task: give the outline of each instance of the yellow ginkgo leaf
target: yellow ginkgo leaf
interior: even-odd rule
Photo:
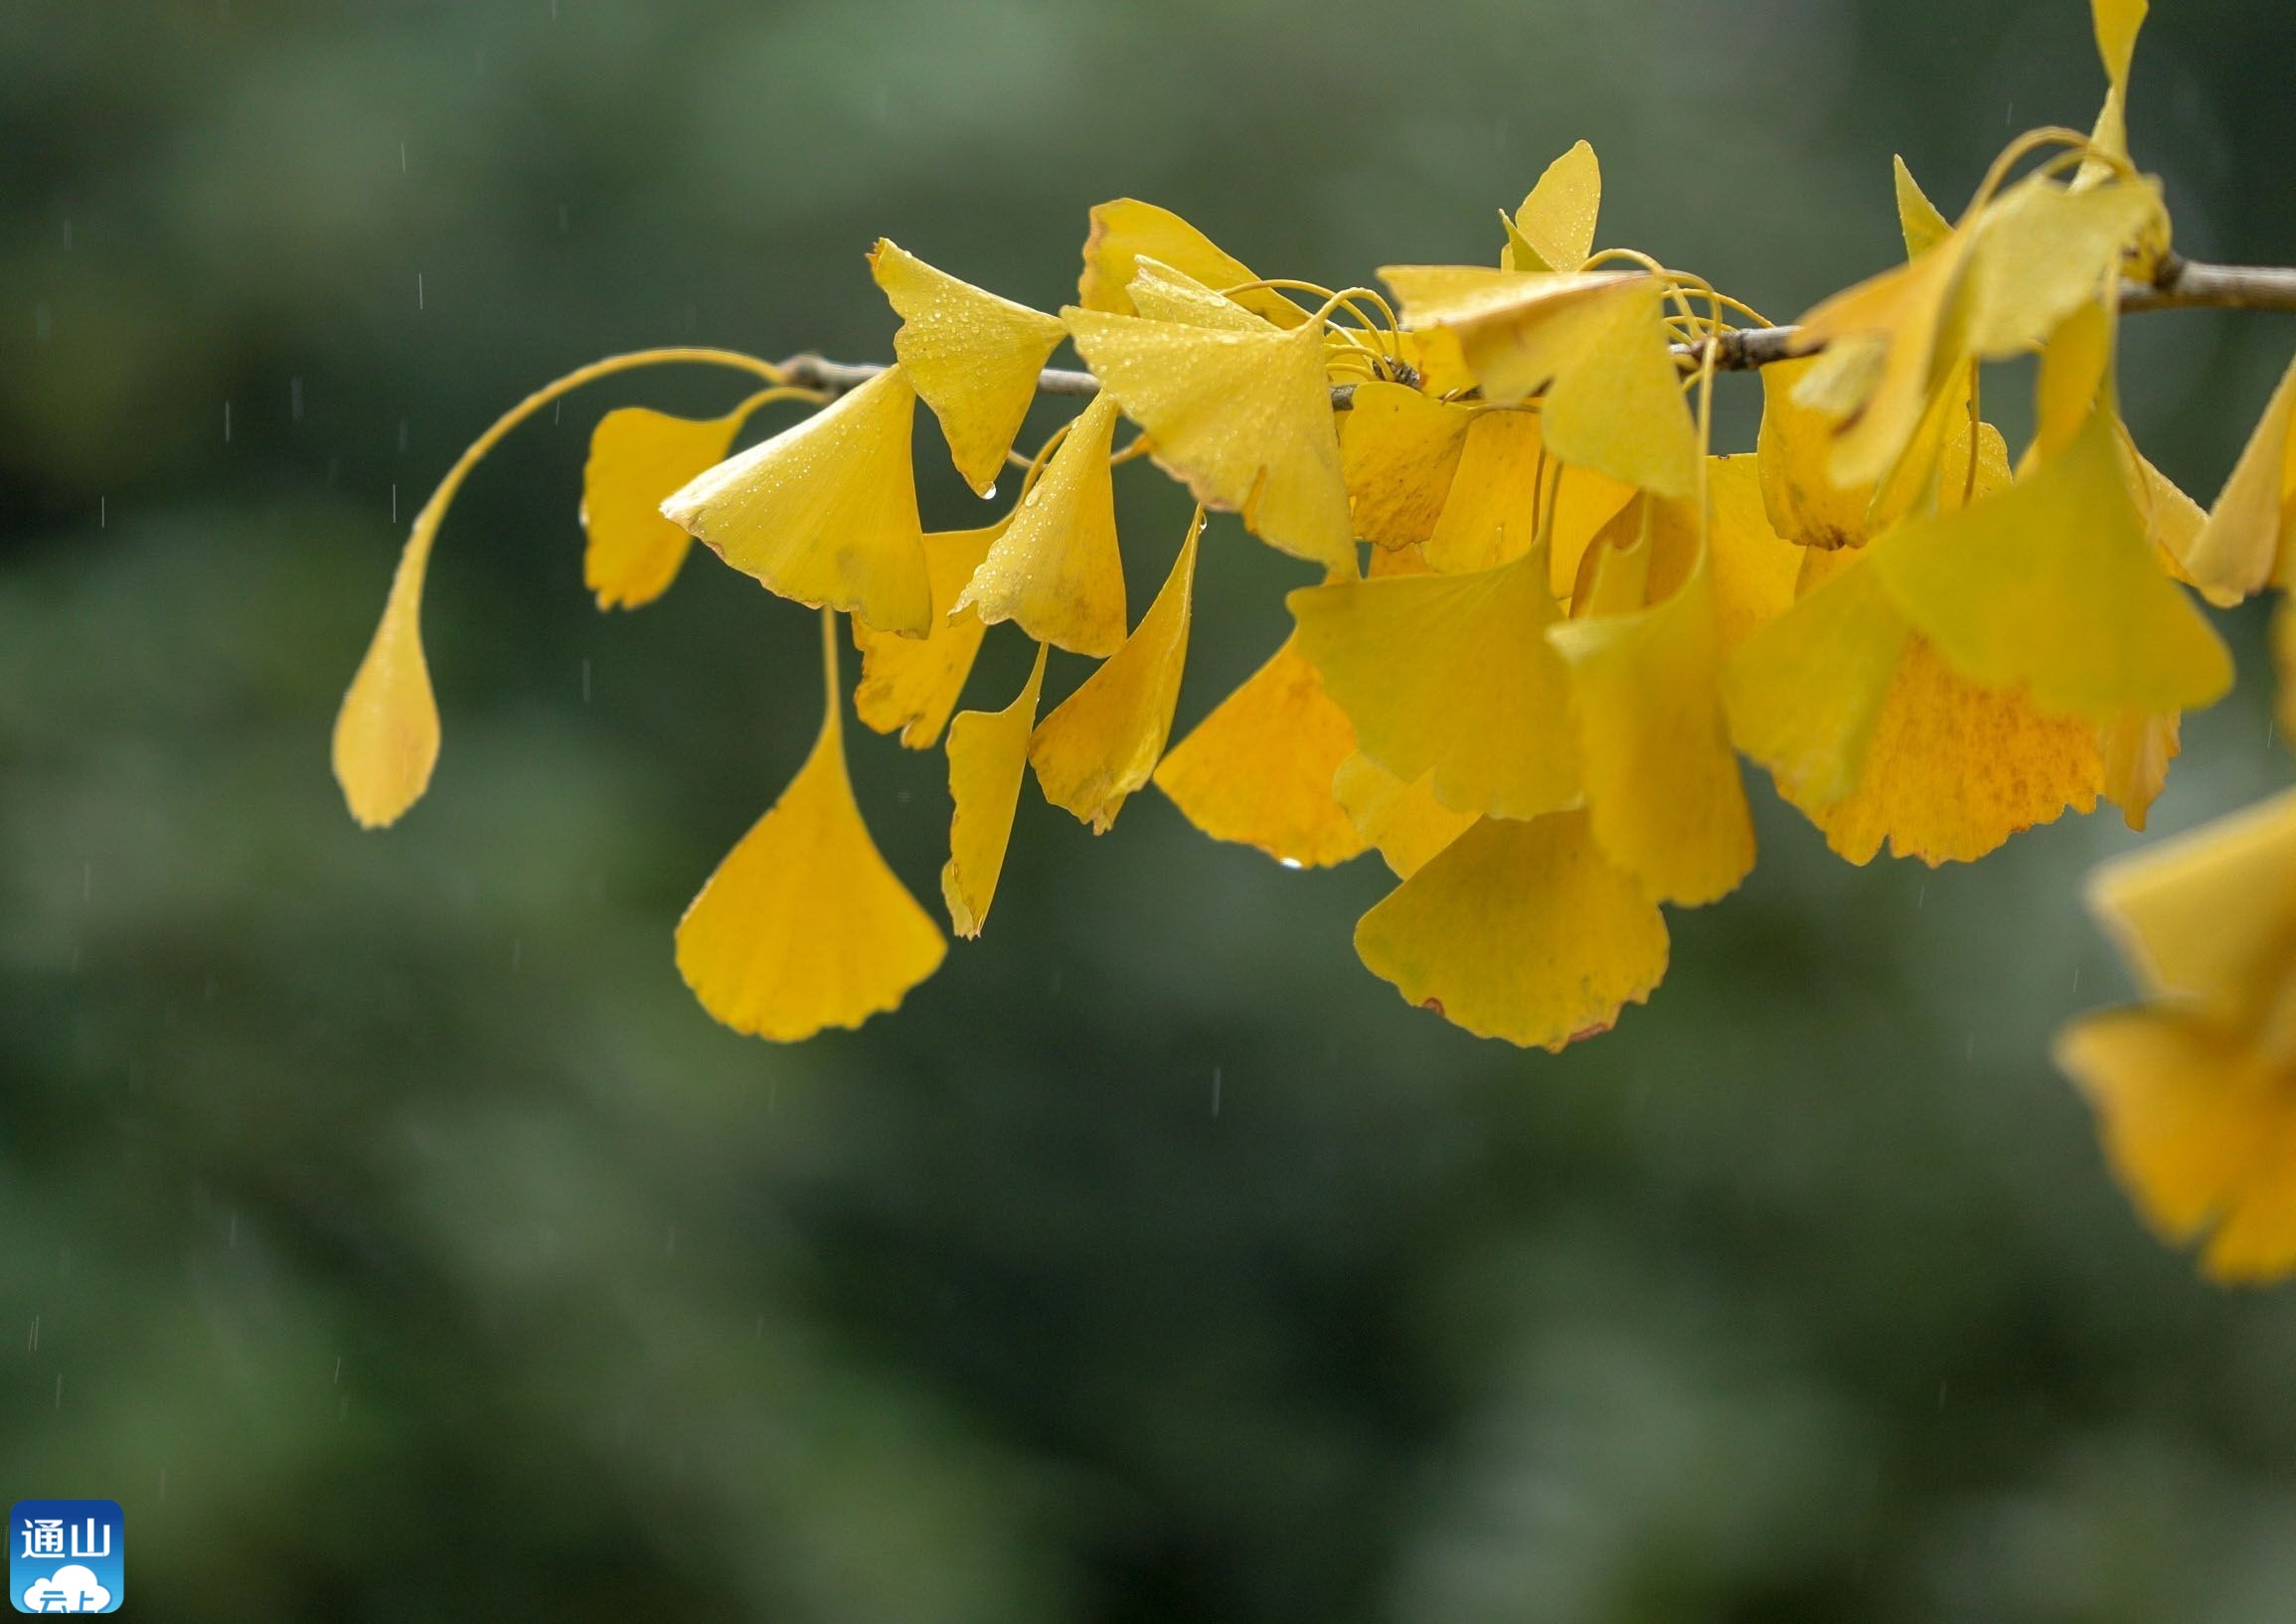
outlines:
[[[1623,612],[1600,612],[1556,623],[1547,633],[1568,662],[1580,767],[1592,833],[1612,864],[1635,876],[1647,896],[1691,906],[1713,901],[1736,887],[1754,863],[1753,832],[1737,766],[1726,732],[1719,691],[1720,635],[1711,574],[1702,564],[1664,599]]]
[[[938,417],[956,469],[979,494],[991,491],[1036,394],[1038,375],[1066,333],[1060,319],[1000,297],[937,269],[882,238],[870,254],[873,276],[902,322],[893,346],[916,393]]]
[[[1933,642],[1955,672],[1984,687],[2026,687],[2045,710],[2107,720],[2122,710],[2169,711],[2203,707],[2224,694],[2231,681],[2230,658],[2216,633],[2156,563],[2126,489],[2110,425],[2101,411],[2063,449],[2015,486],[1961,509],[1906,524],[1865,550],[1902,614]]]
[[[2170,1000],[2223,1022],[2249,1021],[2285,997],[2284,982],[2296,953],[2296,790],[2103,865],[2091,876],[2088,902],[2148,997]]]
[[[2117,88],[2125,87],[2130,70],[2136,38],[2149,11],[2149,0],[2092,0],[2092,22],[2099,54],[2111,84]]]
[[[1128,796],[1148,782],[1168,740],[1184,668],[1189,637],[1193,575],[1204,516],[1198,511],[1164,586],[1123,645],[1037,727],[1028,752],[1046,798],[1103,833],[1111,826]]]
[[[666,516],[775,592],[806,604],[849,610],[879,631],[923,638],[930,629],[932,603],[909,455],[915,396],[904,369],[896,364],[804,421],[699,475],[662,504]]]
[[[1831,806],[1855,790],[1905,643],[1909,629],[1865,554],[1812,555],[1843,563],[1785,612],[1757,628],[1738,646],[1723,669],[1722,692],[1730,736],[1739,749],[1768,768],[1785,798],[1804,808]]]
[[[1133,199],[1120,199],[1093,207],[1078,287],[1078,303],[1086,309],[1127,315],[1137,313],[1128,290],[1143,257],[1153,259],[1218,292],[1257,280],[1253,272],[1173,212]],[[1273,289],[1257,288],[1237,293],[1238,302],[1282,328],[1304,325],[1308,314]]]
[[[1986,360],[2007,358],[2039,346],[2077,307],[2093,300],[2119,278],[2124,250],[2135,244],[2162,208],[2157,186],[2148,181],[2121,181],[2076,191],[2037,175],[2012,186],[1988,207],[1976,229],[1968,271],[1971,287],[1964,338],[1969,352]]]
[[[1105,389],[1151,436],[1156,461],[1187,483],[1200,504],[1240,513],[1247,528],[1280,550],[1334,568],[1353,568],[1354,543],[1320,331],[1308,325],[1291,332],[1227,331],[1070,308],[1064,311],[1078,350]]]
[[[1566,810],[1527,822],[1485,817],[1436,854],[1359,921],[1354,942],[1367,968],[1395,986],[1405,999],[1481,1036],[1554,1050],[1610,1028],[1625,1003],[1644,1001],[1664,975],[1670,946],[1664,919],[1631,879],[1606,860],[1584,813]]]
[[[956,935],[977,938],[989,911],[1009,843],[1036,721],[1047,660],[1047,645],[1040,643],[1033,670],[1020,695],[1002,712],[965,712],[951,723],[947,747],[952,814],[949,857],[940,875],[943,896]]]
[[[1587,467],[1560,464],[1550,458],[1543,504],[1553,506],[1553,521],[1541,520],[1548,533],[1551,558],[1550,588],[1558,601],[1567,601],[1572,594],[1588,547],[1640,494],[1634,487]]]
[[[1587,142],[1581,139],[1548,167],[1512,219],[1507,221],[1509,240],[1507,268],[1524,271],[1575,271],[1591,251],[1601,196],[1601,176],[1595,153]]]
[[[1953,228],[1917,184],[1901,156],[1892,156],[1893,185],[1901,235],[1909,258],[1919,254],[1948,236]]]
[[[1118,412],[1116,402],[1103,393],[1074,420],[1040,477],[1032,484],[956,601],[956,609],[974,611],[986,625],[1011,620],[1034,639],[1093,657],[1107,657],[1124,641],[1126,621],[1125,589],[1117,538],[1109,455]]]
[[[1429,774],[1422,773],[1407,784],[1360,750],[1341,762],[1331,778],[1331,791],[1365,841],[1375,847],[1398,880],[1409,880],[1433,856],[1474,826],[1477,813],[1453,811],[1436,798]]]
[[[2181,752],[2181,717],[2176,713],[2125,712],[2096,727],[2096,741],[2100,764],[2100,793],[2105,800],[2121,808],[2128,828],[2141,832],[2146,828],[2150,807],[2163,790],[2171,761]]]
[[[2284,595],[2275,609],[2270,626],[2270,646],[2276,680],[2275,723],[2283,741],[2296,740],[2296,610],[2291,607],[2292,598]]]
[[[1923,637],[1909,636],[1873,731],[1856,788],[1831,805],[1805,804],[1801,808],[1825,831],[1830,848],[1852,863],[1865,864],[1886,843],[1893,857],[1918,859],[1930,865],[1975,861],[2025,829],[2052,821],[2068,808],[2084,814],[2094,807],[2103,775],[2095,728],[2078,718],[2043,716],[2022,691],[1983,689],[1956,676]]]
[[[428,560],[444,505],[436,495],[415,518],[395,572],[383,615],[339,710],[332,737],[332,766],[353,818],[365,828],[390,826],[423,795],[440,749],[440,724],[421,641],[420,604]],[[442,485],[440,496],[451,496],[450,484]]]
[[[1807,555],[1804,549],[1778,536],[1765,513],[1757,456],[1742,454],[1709,458],[1709,550],[1721,649],[1725,658],[1761,625],[1786,612],[1796,600],[1798,581]]]
[[[1491,400],[1517,402],[1544,391],[1543,433],[1552,454],[1662,495],[1688,497],[1696,481],[1697,437],[1662,317],[1666,283],[1642,272],[1521,272],[1480,267],[1391,265],[1379,272],[1402,300],[1404,322],[1417,329],[1438,328],[1455,333],[1467,365]]]
[[[2117,1172],[2151,1225],[2170,1242],[2185,1243],[2205,1234],[2204,1267],[2220,1282],[2276,1279],[2296,1269],[2296,1079],[2285,1062],[2243,1042],[2240,1036],[2188,1013],[2168,1009],[2102,1012],[2074,1022],[2058,1039],[2054,1058],[2082,1089],[2097,1114],[2100,1134]]]
[[[2236,601],[2275,579],[2286,586],[2291,574],[2284,541],[2296,517],[2296,361],[2283,375],[2205,524],[2181,559],[2193,581],[2218,602]]]
[[[721,418],[691,420],[635,406],[609,411],[594,428],[584,472],[580,518],[586,534],[584,580],[601,608],[641,606],[659,596],[676,577],[693,538],[661,514],[663,500],[723,458],[745,413],[738,411]]]
[[[1445,505],[1421,549],[1428,565],[1437,571],[1458,572],[1488,568],[1520,559],[1533,545],[1537,521],[1543,445],[1538,412],[1500,408],[1478,412],[1467,431]]]
[[[1127,287],[1133,313],[1144,318],[1232,331],[1263,332],[1276,325],[1261,314],[1145,253],[1137,260],[1137,272]]]
[[[1965,355],[1957,317],[1971,235],[1956,229],[1907,261],[1830,298],[1805,315],[1801,324],[1806,340],[1825,349],[1801,376],[1792,393],[1796,403],[1837,423],[1827,466],[1832,483],[1847,487],[1877,485],[1895,467],[1929,411],[1934,394],[1957,374]]]
[[[1526,819],[1573,803],[1579,792],[1566,667],[1543,631],[1561,615],[1547,585],[1546,559],[1536,551],[1511,566],[1464,574],[1402,574],[1296,589],[1286,598],[1298,625],[1299,647],[1356,730],[1361,751],[1406,782],[1431,772],[1435,797],[1454,810]]]
[[[1444,402],[1393,382],[1375,381],[1358,385],[1341,433],[1342,466],[1354,534],[1384,550],[1423,544],[1432,534],[1448,499],[1467,435],[1478,414],[1472,406]]]
[[[969,610],[952,611],[957,598],[1005,527],[1003,521],[981,529],[927,534],[923,541],[933,611],[931,631],[922,639],[873,631],[855,617],[851,629],[862,659],[862,675],[855,694],[856,715],[879,733],[900,731],[902,744],[915,750],[929,747],[937,740],[961,694],[986,630],[978,616]]]
[[[1295,869],[1338,864],[1359,854],[1367,843],[1332,791],[1335,771],[1357,748],[1353,728],[1325,692],[1313,667],[1299,654],[1294,636],[1165,756],[1153,779],[1198,829],[1214,838],[1251,845]]]
[[[823,630],[828,706],[821,732],[805,763],[777,801],[724,859],[682,917],[676,933],[676,959],[681,974],[711,1016],[735,1030],[780,1042],[800,1041],[830,1027],[857,1027],[871,1015],[896,1008],[908,990],[933,972],[946,950],[939,930],[885,863],[871,839],[853,795],[842,742],[834,615],[824,611]]]

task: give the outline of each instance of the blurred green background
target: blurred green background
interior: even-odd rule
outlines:
[[[711,5],[660,0],[11,0],[0,34],[0,1496],[113,1496],[127,1508],[129,1610],[168,1620],[1419,1621],[2260,1621],[2296,1618],[2296,1296],[2215,1291],[2139,1228],[2045,1046],[2065,1015],[2126,991],[2077,907],[2081,870],[2134,841],[2108,814],[2036,832],[1975,870],[1841,866],[1754,776],[1764,863],[1725,904],[1676,917],[1672,976],[1615,1034],[1555,1058],[1477,1042],[1404,1004],[1354,961],[1350,922],[1389,883],[1374,861],[1307,876],[1200,838],[1151,790],[1099,841],[1027,791],[994,919],[892,1019],[786,1051],[712,1026],[670,962],[678,910],[800,761],[819,712],[812,619],[702,555],[660,605],[601,618],[581,590],[575,505],[588,427],[612,404],[722,410],[743,379],[670,374],[609,384],[518,433],[469,484],[432,568],[426,626],[447,735],[436,787],[398,830],[356,831],[327,773],[327,732],[413,509],[462,444],[526,390],[598,353],[679,341],[883,357],[893,329],[860,256],[880,232],[952,271],[1048,309],[1070,291],[1088,205],[1129,193],[1174,206],[1258,269],[1343,284],[1390,260],[1489,259],[1502,208],[1581,135],[1609,178],[1602,237],[1704,271],[1780,319],[1893,257],[1892,150],[1951,208],[2014,129],[2090,119],[2102,84],[2079,0],[1484,0],[1413,8],[1352,0],[862,0]],[[2139,48],[2132,130],[2194,253],[2296,261],[2287,0],[2165,0]],[[2207,501],[2296,338],[2285,319],[2175,314],[2130,323],[2124,393],[2139,441]],[[1299,569],[1220,519],[1207,541],[1183,730],[1274,647]],[[2247,683],[2189,732],[2155,828],[2183,827],[2281,783],[2253,621],[2231,618]],[[928,903],[946,838],[943,762],[855,731],[856,774],[880,844]],[[1136,605],[1162,577],[1185,510],[1145,465],[1119,478]],[[919,428],[928,524],[980,515]],[[970,702],[1001,706],[1021,676],[1019,640],[994,637]],[[1727,426],[1747,444],[1757,388],[1727,381]],[[2017,381],[1988,393],[2015,438]]]

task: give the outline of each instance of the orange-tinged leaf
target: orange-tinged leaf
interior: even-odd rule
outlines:
[[[399,561],[381,620],[339,710],[332,738],[332,766],[354,819],[365,828],[385,827],[395,822],[424,793],[440,749],[440,724],[421,642],[419,615],[427,563],[444,506],[434,497],[416,517]]]
[[[931,631],[922,639],[873,631],[855,617],[851,629],[862,660],[862,676],[854,696],[858,718],[878,732],[900,731],[902,744],[915,750],[930,747],[940,736],[974,663],[986,628],[970,609],[952,612],[956,599],[1004,528],[1003,521],[982,529],[927,534],[923,540],[933,610]]]
[[[1075,419],[1041,475],[1029,489],[955,602],[956,609],[974,611],[986,625],[1011,620],[1034,639],[1093,657],[1107,657],[1124,641],[1126,622],[1125,588],[1117,538],[1110,454],[1118,410],[1115,401],[1102,394]]]
[[[1399,878],[1407,878],[1478,820],[1478,814],[1452,811],[1433,797],[1430,774],[1406,783],[1359,752],[1346,757],[1335,771],[1330,789],[1365,841],[1376,847],[1392,871]]]
[[[1432,535],[1448,499],[1467,435],[1478,414],[1471,406],[1440,401],[1394,382],[1374,381],[1357,386],[1351,410],[1344,415],[1341,437],[1342,465],[1354,534],[1385,550],[1424,543]]]
[[[2296,792],[2285,793],[2101,866],[2090,876],[2089,907],[2114,941],[2147,998],[2170,1000],[2224,1022],[2250,1021],[2280,1000],[2296,942]]]
[[[585,465],[580,517],[585,531],[584,579],[601,608],[641,606],[659,596],[675,578],[693,539],[659,511],[665,498],[723,459],[743,417],[740,411],[715,419],[691,420],[635,406],[609,411],[594,428]]]
[[[1485,817],[1436,854],[1359,921],[1354,941],[1364,963],[1415,1005],[1432,1009],[1475,1035],[1554,1050],[1610,1027],[1627,1002],[1643,1002],[1665,973],[1669,946],[1664,918],[1626,874],[1607,862],[1583,812],[1558,812],[1527,822]]]
[[[2141,832],[2146,826],[2150,807],[2164,788],[2169,766],[2181,749],[2181,717],[2176,713],[2127,713],[2097,726],[2097,747],[2101,762],[2101,793],[2106,800],[2121,808],[2128,828]]]
[[[1464,574],[1395,575],[1296,589],[1286,598],[1298,625],[1300,650],[1321,675],[1327,692],[1355,726],[1361,751],[1406,782],[1431,772],[1434,795],[1454,810],[1527,818],[1572,803],[1579,793],[1566,668],[1542,631],[1561,615],[1547,585],[1545,557],[1534,553],[1507,567]]]
[[[1985,687],[2026,687],[2045,710],[2107,720],[2122,710],[2171,711],[2214,703],[2231,684],[2230,657],[2213,628],[2158,566],[2128,495],[2110,425],[2101,412],[2065,448],[2013,487],[1955,511],[1904,525],[1865,551],[1899,608],[1961,675]]]
[[[1467,431],[1445,504],[1432,531],[1422,544],[1423,557],[1433,569],[1450,573],[1482,569],[1510,563],[1529,552],[1535,537],[1538,487],[1542,472],[1542,443],[1539,413],[1504,408],[1479,411]]]
[[[1136,313],[1128,290],[1142,257],[1155,259],[1217,292],[1256,280],[1255,274],[1173,212],[1133,199],[1120,199],[1093,207],[1078,287],[1078,303],[1087,309],[1123,314]],[[1237,295],[1239,303],[1287,329],[1306,323],[1307,313],[1272,289],[1254,289]]]
[[[803,767],[775,803],[727,856],[688,908],[676,931],[676,959],[682,975],[711,1016],[737,1031],[780,1042],[798,1041],[831,1027],[856,1027],[873,1014],[890,1010],[938,966],[946,947],[939,930],[888,867],[872,841],[853,796],[842,743],[833,616],[823,614],[828,704],[823,729]]]
[[[1197,514],[1164,586],[1123,645],[1036,728],[1028,751],[1046,798],[1103,833],[1111,826],[1128,796],[1149,781],[1168,739],[1184,668],[1189,635],[1193,574],[1204,516]]]
[[[903,367],[895,365],[798,424],[699,475],[662,505],[666,516],[776,593],[804,603],[847,610],[879,630],[922,638],[930,629],[932,601],[915,499],[910,450],[915,395]]]
[[[1569,665],[1573,713],[1578,721],[1578,755],[1592,833],[1609,861],[1638,879],[1644,893],[1657,900],[1693,906],[1715,900],[1736,887],[1754,863],[1753,834],[1736,762],[1726,733],[1719,691],[1720,634],[1710,572],[1700,567],[1665,599],[1623,612],[1599,612],[1558,622],[1547,633]]]
[[[1289,332],[1226,331],[1069,308],[1064,311],[1078,350],[1107,391],[1151,436],[1157,461],[1187,483],[1200,504],[1241,514],[1248,529],[1282,551],[1337,568],[1353,568],[1354,541],[1320,334],[1312,325]]]
[[[1198,829],[1214,838],[1251,845],[1294,868],[1335,865],[1359,854],[1367,843],[1332,792],[1335,772],[1356,750],[1354,731],[1296,646],[1296,635],[1176,745],[1157,767],[1153,779]]]
[[[1543,433],[1552,454],[1663,495],[1689,496],[1695,483],[1697,438],[1662,318],[1665,288],[1660,279],[1637,272],[1520,272],[1482,267],[1391,265],[1379,272],[1402,300],[1404,321],[1414,328],[1441,328],[1456,334],[1465,361],[1490,399],[1507,404],[1544,391]]]
[[[992,489],[1036,394],[1038,375],[1066,333],[1060,319],[1000,297],[936,269],[883,238],[870,254],[873,276],[902,322],[894,339],[895,351],[916,392],[938,418],[957,470],[978,493],[985,495]]]
[[[1586,141],[1580,140],[1547,167],[1508,225],[1510,242],[1506,268],[1524,271],[1575,271],[1591,251],[1601,196],[1601,176],[1595,153]]]
[[[2284,541],[2296,516],[2296,362],[2290,363],[2205,524],[2181,559],[2192,579],[2216,602],[2233,602],[2259,589],[2268,581],[2290,582]]]
[[[2059,1036],[2054,1056],[2095,1108],[2101,1138],[2120,1178],[2153,1229],[2174,1243],[2205,1237],[2204,1267],[2223,1282],[2260,1282],[2296,1272],[2296,1076],[2233,1033],[2187,1013],[2168,1009],[2101,1012],[2076,1021]]]
[[[964,712],[950,726],[948,745],[949,781],[953,808],[949,857],[941,873],[942,893],[956,935],[977,938],[989,911],[1009,843],[1036,721],[1047,660],[1047,646],[1040,643],[1034,667],[1020,695],[1002,712]]]

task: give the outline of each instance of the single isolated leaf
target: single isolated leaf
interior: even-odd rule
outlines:
[[[1663,917],[1627,875],[1607,861],[1582,811],[1564,811],[1527,822],[1485,817],[1445,847],[1359,920],[1354,941],[1364,963],[1416,1006],[1432,1009],[1475,1035],[1554,1050],[1610,1028],[1626,1002],[1643,1002],[1665,972],[1670,944]]]
[[[1197,513],[1164,586],[1123,645],[1036,728],[1028,752],[1046,798],[1103,833],[1112,825],[1126,798],[1149,781],[1168,739],[1184,668],[1190,628],[1192,582],[1204,515]]]
[[[2100,1135],[2119,1176],[2153,1229],[2175,1244],[2206,1237],[2202,1259],[2209,1275],[2222,1282],[2263,1282],[2296,1272],[2296,1094],[2286,1061],[2244,1042],[2238,1034],[2177,1009],[2107,1011],[2077,1020],[2059,1036],[2054,1056],[2097,1112]]]
[[[1543,470],[1541,418],[1535,411],[1488,407],[1476,413],[1468,429],[1443,510],[1421,549],[1425,560],[1438,572],[1460,572],[1482,569],[1513,562],[1529,552],[1536,537],[1538,491]]]
[[[938,738],[959,698],[986,630],[971,609],[955,609],[956,599],[1005,527],[1002,522],[982,529],[927,534],[923,541],[933,611],[931,631],[922,639],[873,631],[855,617],[851,629],[862,660],[862,675],[855,694],[855,712],[866,725],[882,733],[900,730],[902,744],[913,749],[929,748]]]
[[[1118,410],[1116,402],[1102,393],[1075,419],[1039,478],[1029,487],[986,557],[956,600],[957,609],[975,611],[986,625],[1012,620],[1034,639],[1099,659],[1112,654],[1126,636],[1126,597],[1116,527],[1110,455]]]
[[[1601,197],[1600,166],[1590,145],[1582,139],[1551,163],[1508,224],[1510,241],[1506,268],[1523,271],[1575,271],[1591,252]]]
[[[1353,728],[1325,692],[1315,670],[1298,652],[1296,634],[1164,757],[1153,779],[1198,829],[1214,838],[1251,845],[1293,868],[1318,867],[1345,862],[1365,849],[1366,841],[1333,795],[1334,772],[1357,750]]]
[[[1468,433],[1479,416],[1473,406],[1440,401],[1396,383],[1376,380],[1358,385],[1341,430],[1342,466],[1354,534],[1378,547],[1392,550],[1425,543],[1433,533],[1449,497]]]
[[[2230,659],[2217,634],[2157,564],[2126,489],[2111,425],[2100,411],[2059,455],[2046,460],[2017,485],[1962,509],[1906,524],[1866,551],[1899,609],[1961,676],[1986,687],[2026,687],[2044,709],[2106,721],[2124,710],[2167,712],[2208,706],[2228,690]]]
[[[1208,288],[1221,291],[1256,280],[1255,274],[1173,212],[1133,199],[1120,199],[1093,207],[1078,287],[1078,303],[1086,309],[1127,315],[1137,313],[1128,290],[1142,258],[1154,259]],[[1282,328],[1298,327],[1307,321],[1307,313],[1272,289],[1258,288],[1236,294],[1237,301]]]
[[[2296,361],[2283,375],[2206,523],[2180,559],[2193,580],[2216,602],[2231,603],[2260,589],[2267,581],[2291,582],[2285,540],[2296,517]]]
[[[660,512],[663,500],[724,458],[745,414],[738,411],[717,419],[691,420],[637,406],[610,410],[594,428],[584,469],[580,521],[585,531],[584,579],[601,608],[638,607],[660,596],[675,578],[693,539]]]
[[[778,594],[814,606],[846,609],[879,631],[923,638],[931,627],[932,601],[915,499],[910,449],[915,395],[904,368],[896,364],[802,422],[701,474],[662,504],[666,516]]]
[[[1009,843],[1036,721],[1048,656],[1047,645],[1040,643],[1034,667],[1020,695],[1002,712],[965,712],[951,723],[947,747],[952,814],[949,857],[941,873],[942,893],[956,935],[977,938],[989,911]]]
[[[1552,454],[1666,496],[1688,497],[1696,484],[1697,437],[1663,320],[1664,282],[1638,271],[1544,273],[1466,266],[1390,265],[1379,272],[1402,302],[1404,321],[1414,329],[1443,329],[1455,334],[1467,366],[1492,401],[1511,404],[1544,392],[1543,433]]]
[[[894,339],[895,351],[916,392],[939,420],[957,470],[979,495],[991,491],[1036,394],[1038,376],[1066,331],[1059,318],[997,296],[939,270],[882,238],[870,254],[873,276],[902,322]]]
[[[1336,569],[1354,566],[1354,543],[1320,331],[1311,325],[1289,332],[1226,331],[1069,308],[1063,312],[1079,351],[1106,391],[1151,437],[1157,462],[1185,481],[1203,506],[1240,513],[1247,528],[1280,550]]]
[[[332,737],[332,765],[353,818],[365,828],[391,825],[423,795],[440,749],[440,723],[421,642],[420,603],[430,552],[445,505],[435,495],[416,516],[395,572],[383,615],[339,710]],[[441,496],[451,496],[450,487],[441,486]]]
[[[1463,574],[1398,574],[1297,589],[1286,598],[1298,627],[1300,650],[1320,674],[1327,692],[1355,726],[1361,751],[1406,783],[1430,772],[1436,798],[1454,810],[1526,818],[1571,804],[1579,795],[1567,669],[1543,632],[1561,615],[1548,587],[1545,558],[1536,552],[1509,566]]]
[[[1397,880],[1407,880],[1425,866],[1428,859],[1475,826],[1475,812],[1455,812],[1436,799],[1431,775],[1422,773],[1407,784],[1360,750],[1340,763],[1331,780],[1331,791],[1363,838],[1375,846]]]
[[[871,839],[853,795],[842,742],[834,616],[824,611],[823,626],[828,704],[823,728],[805,763],[777,801],[725,858],[688,908],[676,931],[676,959],[681,974],[711,1016],[737,1031],[780,1042],[797,1042],[829,1027],[857,1027],[871,1015],[896,1008],[908,990],[934,971],[946,950],[939,930],[885,863]]]

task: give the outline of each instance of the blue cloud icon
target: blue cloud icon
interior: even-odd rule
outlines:
[[[46,1577],[35,1580],[23,1593],[22,1603],[24,1611],[36,1613],[101,1612],[110,1606],[111,1593],[87,1566],[74,1564],[62,1567]]]

